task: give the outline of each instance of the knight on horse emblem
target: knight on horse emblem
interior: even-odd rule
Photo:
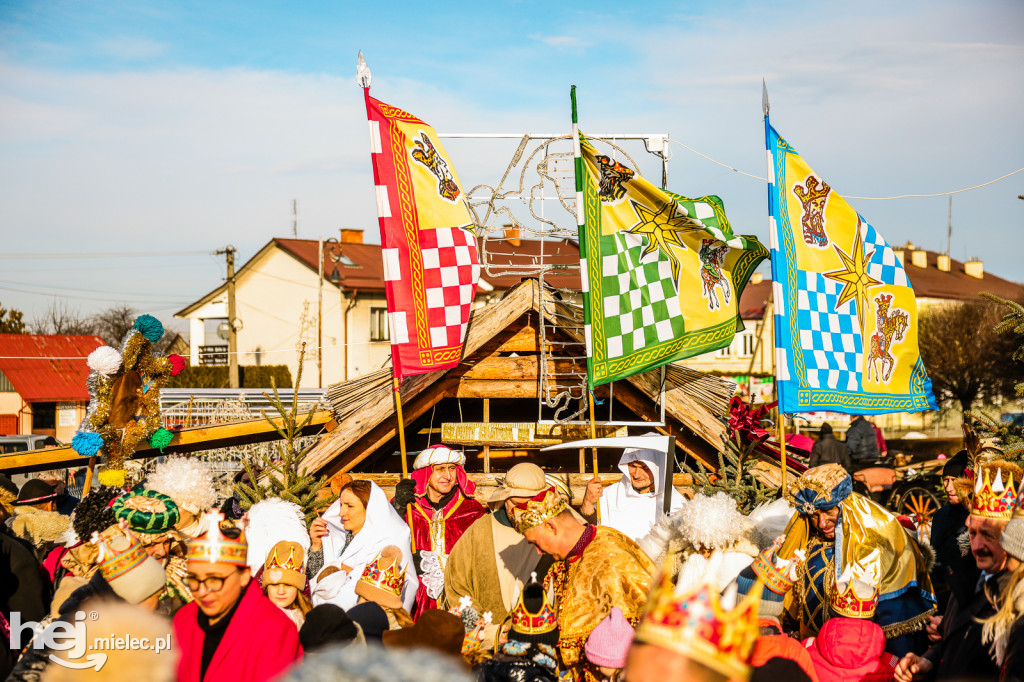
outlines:
[[[729,247],[721,241],[714,239],[702,239],[698,254],[701,264],[700,274],[702,281],[702,297],[708,298],[708,308],[711,312],[722,306],[715,291],[716,287],[720,287],[726,304],[730,303],[731,291],[729,283],[722,270]]]
[[[420,138],[413,140],[415,147],[411,152],[412,157],[438,178],[438,194],[447,201],[455,202],[460,194],[460,190],[444,159],[437,152],[429,136],[421,131]]]
[[[897,309],[890,310],[892,295],[882,294],[874,298],[876,305],[876,331],[872,336],[870,342],[870,353],[868,359],[868,369],[869,377],[880,383],[889,381],[895,362],[890,352],[894,342],[902,340],[909,324],[909,317],[905,311]]]

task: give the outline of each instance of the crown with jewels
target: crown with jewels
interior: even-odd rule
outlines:
[[[201,562],[229,564],[243,567],[247,565],[247,557],[248,545],[244,535],[239,528],[237,538],[230,537],[222,532],[221,522],[226,518],[218,510],[213,510],[203,515],[200,526],[205,526],[206,531],[188,542],[187,562]]]
[[[975,485],[971,501],[970,515],[995,519],[1010,520],[1020,492],[1020,474],[1017,472],[1017,481],[1014,480],[1014,465],[1000,460],[979,465],[980,471],[975,473]]]
[[[880,571],[879,550],[876,549],[859,562],[848,564],[840,577],[836,580],[835,589],[830,599],[830,608],[835,615],[848,618],[867,619],[874,617],[878,602],[878,584]]]
[[[530,529],[545,522],[567,509],[567,504],[553,486],[545,489],[533,497],[524,502],[515,505],[513,510],[515,526],[520,533],[524,533]]]
[[[98,549],[98,568],[104,579],[109,582],[127,573],[144,562],[148,556],[143,545],[130,534],[125,526],[115,525],[101,533],[93,532],[91,541]]]
[[[296,543],[278,543],[272,550],[265,563],[265,571],[276,569],[290,570],[300,573],[305,573],[305,568],[303,564],[301,552],[301,546]],[[290,545],[297,545],[300,553],[297,557],[296,555],[296,547]],[[288,553],[284,555],[284,549],[287,549]]]
[[[511,615],[511,629],[516,632],[528,635],[536,635],[548,633],[558,627],[557,613],[552,604],[554,600],[552,595],[542,589],[537,582],[536,572],[531,572],[531,582],[521,590]],[[539,589],[544,594],[541,606],[537,611],[531,612],[525,605],[523,599],[527,589]]]
[[[404,585],[405,577],[405,572],[400,564],[400,556],[390,555],[386,550],[391,549],[398,551],[393,547],[385,547],[371,563],[367,564],[359,578],[359,582],[384,591],[393,595],[400,596]]]
[[[673,581],[666,566],[652,588],[640,621],[636,629],[636,641],[676,651],[732,679],[748,679],[750,674],[749,661],[759,634],[758,611],[762,589],[760,579],[743,599],[732,608],[724,608],[717,589],[708,581],[717,571],[709,567],[703,583],[694,588],[681,589]],[[717,554],[712,557],[712,566],[719,557]]]
[[[774,542],[772,546],[759,554],[751,565],[752,570],[763,582],[766,588],[778,595],[785,595],[795,584],[797,567],[804,562],[804,550],[798,550],[796,556],[791,560],[783,559],[776,554],[784,539],[781,535]]]

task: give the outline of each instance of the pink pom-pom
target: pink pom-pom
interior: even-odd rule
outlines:
[[[171,363],[171,376],[176,376],[184,370],[187,364],[185,359],[181,356],[177,354],[172,354],[168,357]]]

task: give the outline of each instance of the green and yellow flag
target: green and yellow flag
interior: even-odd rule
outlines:
[[[623,163],[600,153],[579,133],[576,167],[578,200],[584,204],[578,218],[590,387],[613,381],[669,363],[729,346],[737,330],[743,328],[738,309],[741,293],[758,264],[768,256],[767,250],[752,236],[733,235],[722,201],[716,195],[690,199],[659,189]]]

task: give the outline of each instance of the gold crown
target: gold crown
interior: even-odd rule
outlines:
[[[759,634],[758,611],[762,584],[759,579],[744,598],[731,610],[723,610],[717,589],[706,581],[695,588],[679,592],[665,567],[662,571],[649,596],[641,619],[636,630],[636,641],[676,651],[732,679],[748,679],[750,674],[749,661]],[[709,570],[706,575],[713,575],[715,571]]]
[[[513,510],[514,516],[513,520],[519,533],[524,533],[530,529],[547,521],[567,509],[567,504],[553,487],[549,487],[523,503],[516,504]]]
[[[305,570],[301,555],[296,557],[296,545],[301,552],[301,546],[296,543],[287,543],[288,555],[282,560],[279,554],[279,548],[286,543],[278,543],[272,550],[265,563],[265,572],[276,568],[280,569],[293,571],[304,574]]]
[[[851,618],[867,619],[874,617],[878,602],[878,586],[880,575],[880,551],[876,548],[861,560],[847,565],[840,577],[836,579],[835,588],[830,599],[830,606],[835,615]]]
[[[1007,467],[1000,466],[1002,462],[997,461],[981,465],[980,472],[975,472],[975,486],[971,501],[970,515],[981,517],[1006,520],[1011,519],[1020,491],[1015,487],[1014,472]],[[1003,474],[1004,468],[1007,469],[1006,479],[1004,483]],[[1016,485],[1020,484],[1020,474]],[[995,470],[995,476],[993,481],[992,474]]]
[[[366,565],[359,579],[360,582],[400,597],[404,584],[405,572],[400,565],[400,556],[390,556],[386,554],[387,546],[377,556],[372,562]]]
[[[218,510],[213,510],[202,516],[202,521],[208,530],[188,542],[187,562],[199,562],[220,563],[241,566],[247,566],[247,555],[248,545],[243,533],[239,529],[239,536],[234,539],[223,534],[220,523],[226,518]]]
[[[532,572],[531,577],[531,582],[521,590],[511,615],[511,628],[516,632],[528,635],[536,635],[549,633],[558,627],[557,612],[552,605],[553,597],[541,588],[543,594],[541,607],[535,612],[531,612],[524,604],[523,597],[528,589],[540,587],[536,579],[536,572]]]

